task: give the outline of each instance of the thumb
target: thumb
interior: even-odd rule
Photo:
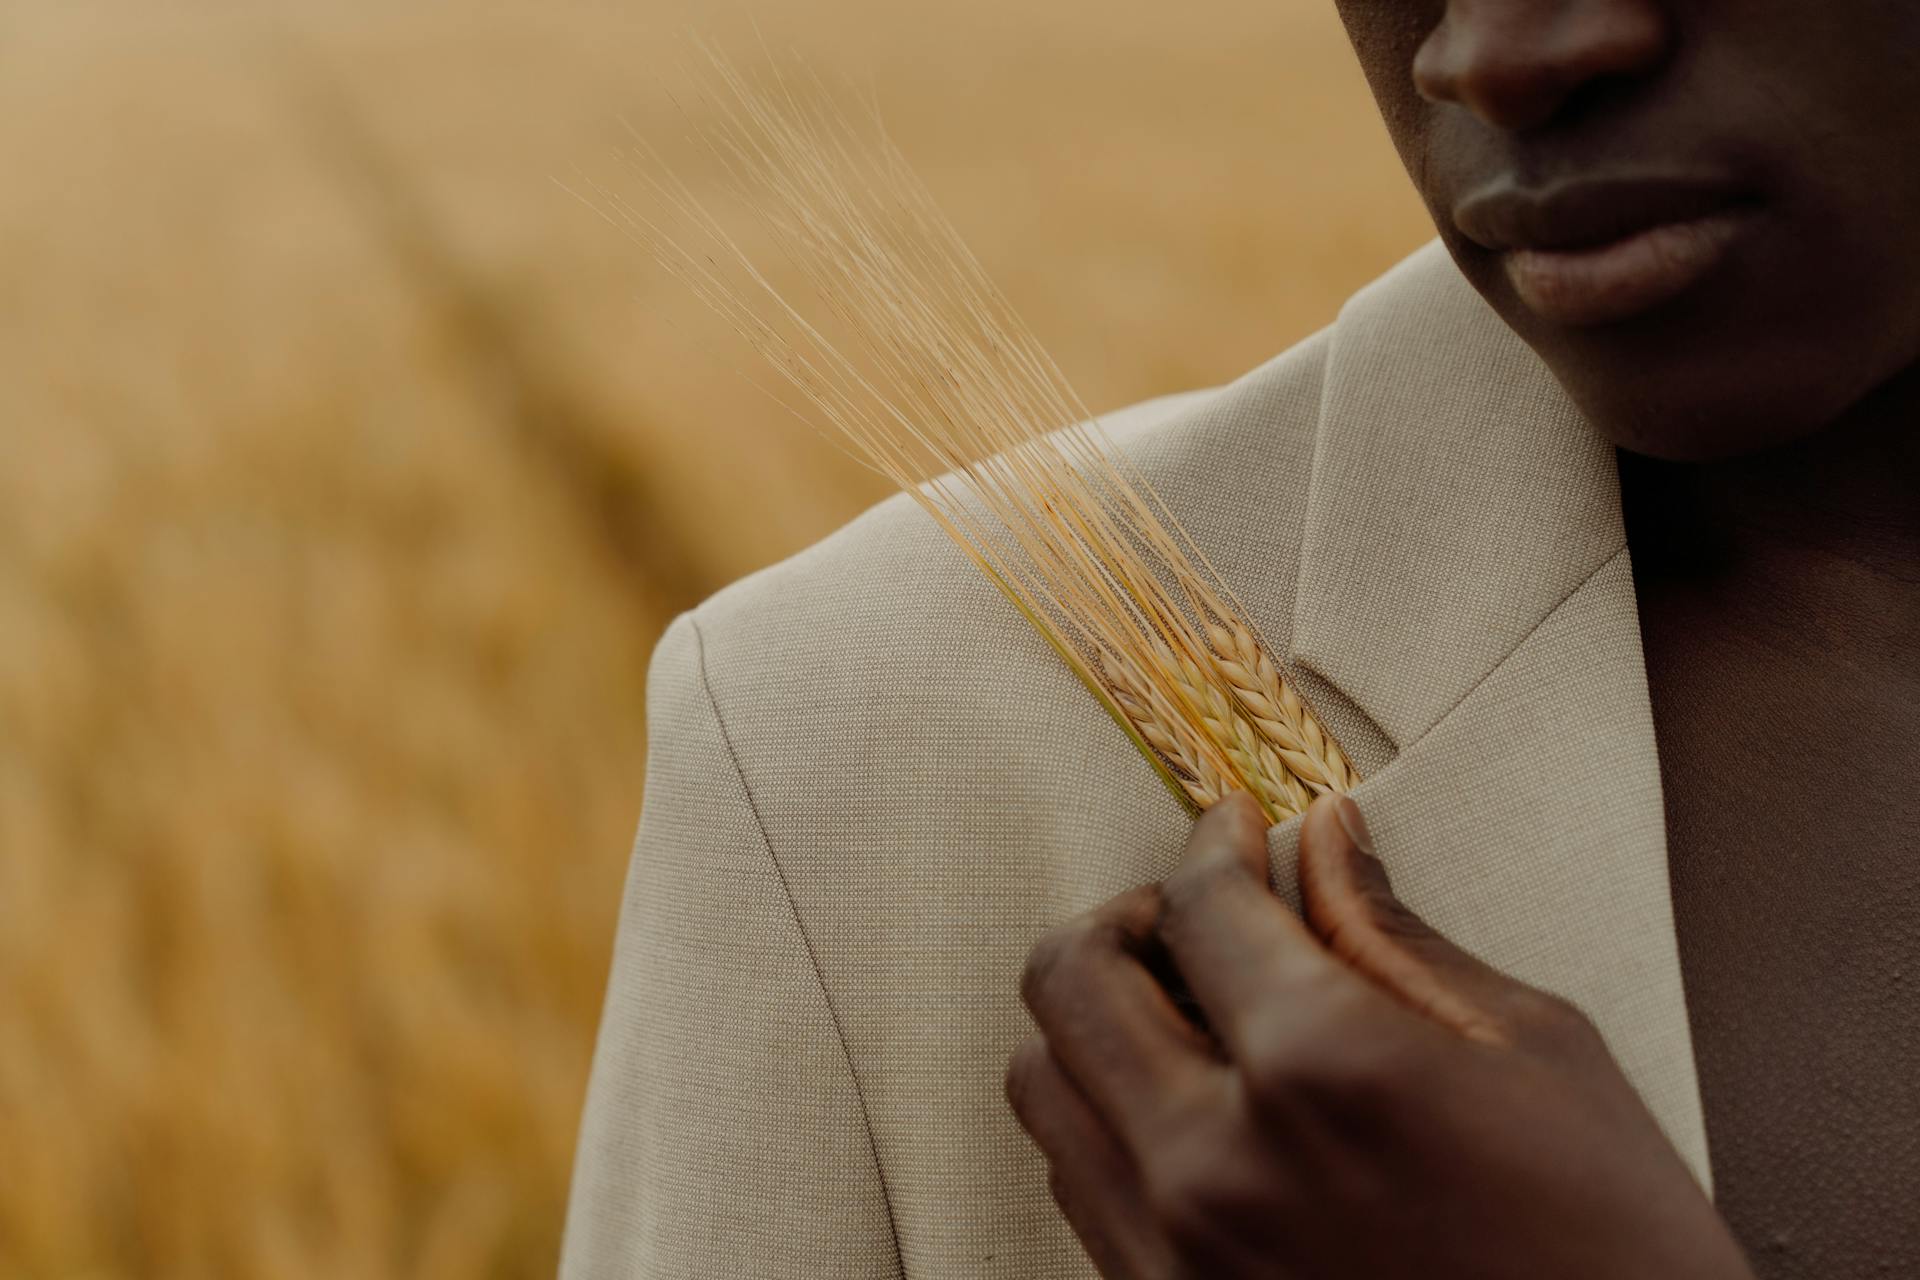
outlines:
[[[1310,928],[1338,958],[1414,1010],[1466,1038],[1500,1047],[1512,1041],[1497,1015],[1505,989],[1517,985],[1433,929],[1395,896],[1385,869],[1374,853],[1367,825],[1358,805],[1348,795],[1328,794],[1314,800],[1300,832],[1298,873],[1304,914]]]

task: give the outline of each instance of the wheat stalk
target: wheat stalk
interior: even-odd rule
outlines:
[[[1204,554],[1132,463],[1112,445],[1051,358],[992,283],[868,109],[868,137],[818,84],[771,72],[753,79],[710,54],[718,90],[714,124],[695,131],[728,191],[776,253],[760,256],[636,135],[637,173],[653,198],[644,208],[596,182],[589,203],[634,237],[736,329],[800,398],[787,406],[908,493],[1049,642],[1183,802],[1201,810],[1236,789],[1251,792],[1274,821],[1302,811],[1316,793],[1348,789],[1358,780],[1344,754],[1300,697]],[[804,311],[774,279],[774,261],[798,277],[818,306]]]

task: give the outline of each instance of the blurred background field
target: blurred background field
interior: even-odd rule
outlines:
[[[7,0],[0,20],[0,1277],[528,1277],[552,1274],[575,1129],[644,765],[644,663],[667,618],[729,580],[814,540],[881,495],[877,482],[771,408],[738,374],[742,349],[553,178],[617,175],[621,117],[693,165],[670,94],[689,25],[750,53],[749,13],[772,45],[872,84],[900,144],[1095,409],[1230,378],[1329,320],[1342,297],[1428,235],[1324,0],[1055,0],[795,0],[708,9],[688,0]]]

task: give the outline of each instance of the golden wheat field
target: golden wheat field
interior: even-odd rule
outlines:
[[[676,66],[693,28],[757,57],[758,40],[873,87],[896,138],[1095,409],[1231,377],[1328,320],[1344,295],[1424,237],[1427,230],[1321,0],[892,3],[840,0],[704,7],[689,0],[13,0],[0,15],[0,1277],[528,1277],[552,1274],[577,1118],[644,767],[643,678],[651,643],[675,610],[830,530],[882,492],[827,444],[768,410],[732,337],[560,184],[579,174],[618,178],[624,119],[701,179]]]

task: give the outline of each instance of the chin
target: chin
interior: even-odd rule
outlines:
[[[1595,428],[1619,448],[1667,461],[1707,463],[1760,453],[1812,437],[1841,419],[1900,367],[1900,361],[1843,323],[1793,323],[1768,298],[1751,296],[1742,299],[1706,298],[1632,324],[1582,330],[1549,328],[1507,302],[1501,313],[1536,350]]]
[[[1540,356],[1590,422],[1608,441],[1625,450],[1666,461],[1708,463],[1761,453],[1812,437],[1837,422],[1913,362],[1920,336],[1908,294],[1862,272],[1831,266],[1821,273],[1794,272],[1763,254],[1744,254],[1679,298],[1618,321],[1581,326],[1550,322],[1524,306],[1500,267],[1499,256],[1442,232],[1462,272],[1501,318]]]
[[[1575,404],[1604,437],[1621,449],[1665,461],[1705,463],[1730,459],[1781,447],[1816,434],[1846,406],[1802,387],[1782,388],[1748,377],[1731,386],[1718,385],[1718,380],[1686,377],[1683,370],[1666,377],[1644,373],[1616,378],[1560,377]]]

